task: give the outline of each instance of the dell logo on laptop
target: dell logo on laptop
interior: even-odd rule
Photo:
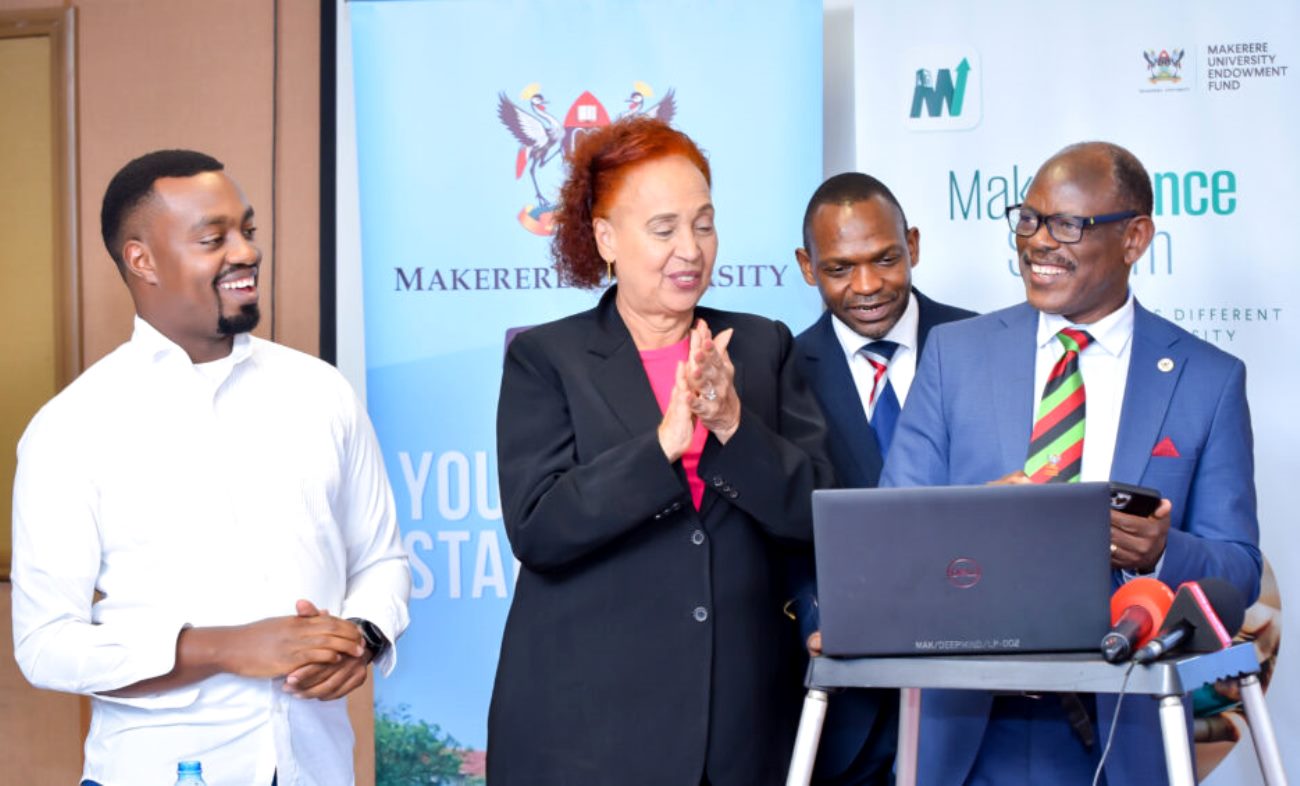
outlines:
[[[960,589],[967,589],[977,585],[982,575],[981,567],[975,560],[968,558],[957,558],[950,562],[946,571],[948,582]]]

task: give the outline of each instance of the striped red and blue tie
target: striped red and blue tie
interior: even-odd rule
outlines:
[[[869,399],[872,405],[870,424],[875,433],[882,458],[887,454],[900,413],[901,407],[891,381],[886,375],[894,354],[899,346],[896,342],[885,340],[879,340],[866,344],[860,351],[873,369],[873,387]]]

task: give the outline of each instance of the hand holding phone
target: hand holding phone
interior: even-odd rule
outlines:
[[[1126,483],[1111,481],[1110,486],[1111,508],[1130,515],[1142,517],[1150,517],[1157,509],[1161,502],[1161,495],[1158,490]]]

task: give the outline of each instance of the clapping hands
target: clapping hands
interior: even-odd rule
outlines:
[[[697,420],[725,444],[739,427],[741,407],[734,385],[734,367],[726,350],[734,333],[732,329],[724,330],[715,337],[705,321],[701,318],[691,330],[688,360],[678,365],[675,383],[665,414],[658,431],[660,444],[669,460],[676,461],[688,449]]]

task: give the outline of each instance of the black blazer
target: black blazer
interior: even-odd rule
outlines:
[[[884,464],[876,436],[865,414],[842,346],[834,332],[829,311],[796,338],[796,364],[817,397],[828,426],[828,448],[839,485],[846,488],[876,488]],[[887,782],[895,744],[896,691],[852,691],[833,696],[825,723],[817,760],[817,778],[852,773],[845,782],[862,783]],[[798,618],[802,640],[819,628],[814,572],[811,559],[796,558],[791,568],[793,607]],[[974,312],[939,303],[914,290],[918,301],[917,358],[924,348],[930,329],[936,325],[976,316]]]
[[[507,350],[498,414],[498,455],[504,522],[514,554],[522,564],[504,635],[489,717],[488,776],[492,785],[697,786],[705,772],[714,786],[748,786],[784,782],[801,693],[797,633],[781,612],[787,547],[805,547],[811,536],[810,492],[831,479],[823,444],[825,429],[815,401],[793,370],[793,339],[785,326],[757,316],[697,308],[714,332],[736,328],[729,348],[743,410],[738,430],[724,447],[710,434],[698,468],[708,487],[698,514],[692,505],[681,464],[666,462],[656,435],[662,415],[630,335],[614,308],[612,288],[596,308],[522,333]]]

